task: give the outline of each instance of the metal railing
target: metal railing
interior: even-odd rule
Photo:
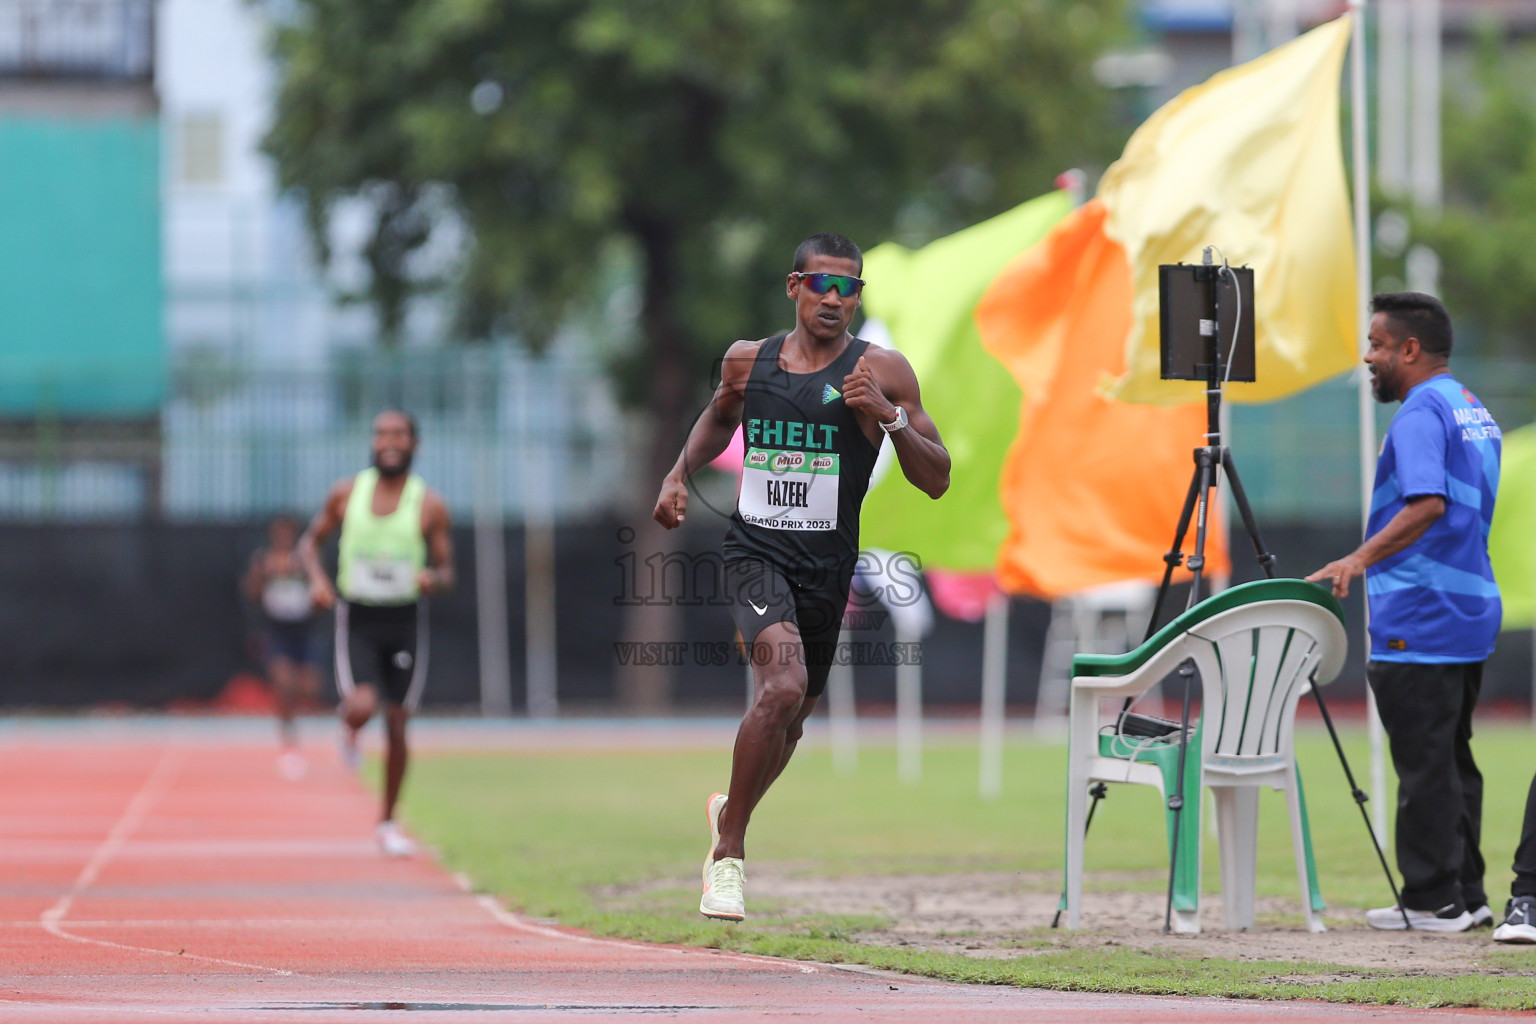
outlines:
[[[450,348],[387,353],[363,348],[315,368],[245,366],[211,356],[179,359],[155,382],[116,370],[75,384],[165,393],[159,415],[133,420],[90,420],[66,402],[20,419],[0,408],[0,521],[105,521],[154,517],[190,522],[230,521],[314,508],[332,482],[367,465],[371,417],[382,408],[400,406],[417,416],[422,431],[417,466],[460,516],[475,507],[519,523],[532,511],[566,522],[600,517],[629,495],[655,487],[632,472],[641,442],[633,423],[620,412],[603,367],[559,349],[543,360],[514,349]],[[1269,406],[1233,406],[1232,442],[1246,490],[1262,525],[1337,525],[1359,524],[1355,385],[1341,378]],[[1536,421],[1536,364],[1457,359],[1453,368],[1508,431]],[[1377,406],[1379,438],[1398,407]],[[64,398],[76,393],[68,380],[51,380],[48,387]],[[0,389],[24,390],[25,381],[4,379]]]
[[[1346,524],[1359,522],[1359,457],[1356,430],[1356,385],[1351,377],[1326,382],[1296,396],[1268,405],[1232,406],[1232,443],[1246,492],[1262,524]],[[1536,422],[1536,362],[1458,358],[1452,360],[1452,372],[1483,401],[1505,432]],[[1398,405],[1376,405],[1377,439],[1382,438]]]
[[[624,428],[601,371],[576,359],[538,360],[516,350],[452,349],[411,353],[359,353],[324,370],[184,368],[173,374],[162,418],[163,450],[162,512],[168,519],[213,520],[315,508],[332,482],[367,465],[372,417],[385,408],[403,408],[417,419],[421,437],[416,467],[456,510],[488,505],[509,522],[524,519],[532,501],[543,502],[558,519],[581,519],[606,510],[625,465]],[[529,480],[549,478],[548,491],[530,495]]]
[[[156,517],[185,522],[229,521],[317,508],[331,483],[368,465],[371,418],[383,408],[401,407],[417,418],[421,435],[416,466],[462,518],[472,509],[518,523],[531,511],[567,522],[602,515],[624,491],[629,431],[599,368],[570,355],[538,360],[518,350],[455,348],[400,353],[358,352],[322,368],[237,366],[210,359],[176,361],[164,381],[165,398],[158,417],[138,424],[41,413],[31,420],[0,423],[0,521],[104,521]]]

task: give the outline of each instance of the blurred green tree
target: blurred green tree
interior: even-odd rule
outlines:
[[[1440,257],[1441,292],[1457,319],[1468,322],[1478,354],[1490,356],[1522,356],[1536,351],[1536,249],[1530,242],[1536,235],[1536,45],[1512,42],[1497,24],[1484,24],[1475,38],[1469,76],[1449,79],[1444,106],[1442,146],[1446,197],[1442,211],[1414,211],[1409,241],[1428,244]],[[1382,254],[1378,230],[1378,254],[1385,258],[1381,270],[1401,281],[1403,244],[1392,245]]]
[[[515,333],[537,345],[593,297],[595,281],[611,279],[615,258],[633,268],[641,296],[628,397],[649,409],[658,425],[649,470],[659,480],[710,385],[705,369],[733,338],[765,334],[789,315],[781,284],[794,244],[814,231],[839,230],[868,245],[892,237],[917,244],[1048,190],[1060,170],[1113,157],[1125,134],[1089,65],[1124,25],[1120,0],[623,0],[290,0],[291,15],[274,34],[282,71],[276,118],[266,141],[285,187],[303,195],[322,252],[331,211],[343,197],[365,195],[375,220],[364,254],[372,272],[369,292],[388,339],[420,281],[412,272],[447,208],[471,236],[453,279],[462,338]]]

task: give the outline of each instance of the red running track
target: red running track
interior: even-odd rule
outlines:
[[[593,939],[521,919],[466,891],[428,857],[386,861],[371,844],[375,799],[331,757],[316,757],[309,778],[294,784],[277,777],[272,748],[248,734],[215,728],[191,734],[181,725],[159,738],[142,728],[116,738],[95,728],[52,725],[10,736],[0,754],[0,1020],[6,1024],[182,1021],[323,1022],[328,1021],[517,1022],[676,1018],[707,1023],[789,1018],[815,1022],[1082,1022],[1133,1017],[1141,1022],[1443,1020],[1448,1013],[1323,1005],[1092,995],[967,986],[822,965]]]

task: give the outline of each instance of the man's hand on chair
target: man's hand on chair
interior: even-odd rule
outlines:
[[[1306,577],[1307,581],[1317,583],[1327,582],[1331,584],[1333,596],[1343,599],[1348,596],[1350,579],[1365,574],[1367,567],[1365,561],[1357,554],[1353,554],[1332,562],[1316,572]]]

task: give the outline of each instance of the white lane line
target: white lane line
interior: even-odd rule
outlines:
[[[548,938],[578,943],[624,948],[652,953],[670,953],[687,956],[708,957],[711,961],[723,959],[768,966],[791,967],[804,974],[818,973],[818,967],[796,961],[711,950],[693,950],[578,934],[538,924],[507,911],[493,895],[476,893],[475,899],[496,921],[512,929]],[[468,894],[473,887],[468,878],[460,874],[454,874],[455,880]]]
[[[40,915],[40,925],[48,933],[65,940],[104,947],[225,965],[283,975],[292,975],[291,971],[265,966],[177,951],[138,946],[72,934],[64,929],[63,922],[75,900],[94,883],[103,869],[122,848],[156,803],[164,797],[187,758],[185,751],[167,750],[80,873],[70,890]]]
[[[113,855],[115,861],[138,860],[244,858],[351,858],[372,853],[377,847],[371,838],[327,841],[279,840],[185,840],[155,840],[137,841]],[[0,863],[39,863],[78,859],[87,852],[98,850],[98,840],[62,842],[45,840],[22,840],[8,839],[0,850]]]

